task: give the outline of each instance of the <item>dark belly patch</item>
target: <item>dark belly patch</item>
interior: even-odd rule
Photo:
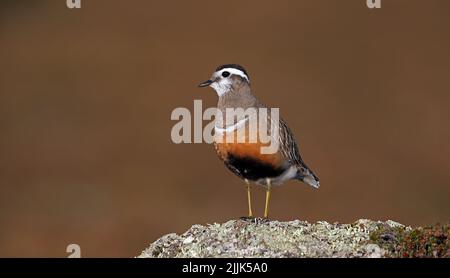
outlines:
[[[254,159],[250,157],[242,157],[233,155],[229,153],[227,159],[224,161],[228,168],[236,174],[241,177],[249,180],[254,181],[264,178],[272,178],[277,177],[285,171],[284,167],[275,167],[271,164],[267,163],[263,161]]]

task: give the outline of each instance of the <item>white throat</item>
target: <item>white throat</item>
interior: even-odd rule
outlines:
[[[219,97],[227,93],[232,90],[231,89],[232,85],[230,80],[228,79],[221,79],[220,81],[212,83],[210,86],[214,89]]]

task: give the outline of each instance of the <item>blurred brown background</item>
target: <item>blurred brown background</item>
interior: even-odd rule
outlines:
[[[0,256],[66,256],[65,249],[70,242],[80,244],[82,256],[134,256],[163,234],[184,231],[192,225],[226,221],[246,214],[246,196],[242,182],[224,168],[209,144],[173,144],[170,137],[172,110],[177,107],[193,108],[193,99],[204,99],[204,106],[214,106],[218,98],[212,89],[198,89],[195,84],[208,78],[217,65],[236,62],[247,68],[252,79],[253,89],[262,101],[281,110],[294,132],[305,160],[321,177],[321,187],[318,191],[294,181],[274,191],[271,208],[272,217],[281,220],[299,219],[350,222],[359,218],[392,219],[410,225],[423,225],[449,221],[450,167],[450,0],[382,0],[382,9],[368,10],[365,0],[243,1],[165,1],[83,0],[81,10],[68,10],[64,0],[43,1],[1,0],[0,9]],[[260,189],[254,193],[255,211],[262,215],[264,191]]]

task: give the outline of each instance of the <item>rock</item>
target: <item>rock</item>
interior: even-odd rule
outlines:
[[[268,221],[256,218],[251,220],[231,220],[222,224],[216,223],[204,226],[200,225],[195,225],[182,235],[170,234],[163,236],[148,247],[139,257],[144,258],[189,257],[276,257],[280,258],[291,257],[359,257],[377,258],[382,257],[398,257],[402,255],[395,246],[400,243],[399,239],[410,233],[412,229],[396,222],[392,221],[381,222],[362,219],[350,224],[328,223],[323,221],[312,224],[307,222],[298,220],[286,222]],[[448,244],[448,237],[446,237],[443,244]],[[449,253],[448,249],[443,251],[444,255]],[[443,232],[448,231],[448,224]]]

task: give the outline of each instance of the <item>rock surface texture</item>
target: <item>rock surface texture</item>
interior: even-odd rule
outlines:
[[[231,220],[223,224],[195,225],[182,235],[172,234],[167,234],[150,245],[139,257],[143,258],[192,257],[305,257],[370,257],[374,258],[385,257],[449,257],[449,225],[438,225],[431,227],[413,229],[393,221],[380,222],[362,219],[350,224],[319,222],[313,224],[298,220],[286,222],[272,221],[266,221],[262,219],[252,219],[250,220]]]

